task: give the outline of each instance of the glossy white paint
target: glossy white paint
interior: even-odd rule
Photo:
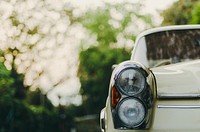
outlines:
[[[200,60],[195,60],[197,61],[185,62],[179,63],[171,65],[163,66],[155,68],[152,69],[153,72],[156,78],[157,86],[157,93],[160,94],[175,94],[179,95],[184,94],[200,94]]]

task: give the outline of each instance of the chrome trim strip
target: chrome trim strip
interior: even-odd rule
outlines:
[[[197,98],[195,99],[200,98],[200,94],[158,94],[157,97],[159,99],[194,99]]]
[[[200,109],[200,105],[164,105],[160,104],[162,105],[157,105],[157,108],[169,108],[182,109]]]

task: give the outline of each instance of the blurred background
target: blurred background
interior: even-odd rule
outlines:
[[[108,1],[100,0],[95,1],[91,0],[41,0],[1,0],[0,3],[0,132],[73,132],[99,132],[99,115],[100,111],[104,106],[108,92],[109,80],[112,72],[111,68],[113,64],[117,64],[130,58],[131,50],[133,49],[136,36],[141,32],[150,28],[166,25],[195,24],[200,23],[200,1],[196,0],[162,0],[158,1],[152,0],[112,0]]]

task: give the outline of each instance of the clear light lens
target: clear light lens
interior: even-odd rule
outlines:
[[[142,122],[145,117],[145,109],[143,104],[139,101],[135,99],[128,99],[124,101],[123,101],[120,105],[118,109],[118,114],[121,121],[125,124],[130,127],[133,127],[138,125]]]
[[[145,78],[141,72],[135,69],[124,69],[126,70],[122,71],[117,79],[117,85],[119,86],[122,91],[123,92],[129,95],[132,95],[136,94],[140,92],[144,89],[145,85]]]

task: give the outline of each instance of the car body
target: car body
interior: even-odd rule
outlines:
[[[169,26],[156,28],[148,30],[142,33],[137,37],[132,54],[131,59],[123,62],[119,64],[114,68],[111,76],[108,95],[105,107],[102,110],[100,114],[100,127],[103,132],[139,132],[144,131],[149,132],[170,131],[200,131],[200,25],[181,25],[177,26]]]

